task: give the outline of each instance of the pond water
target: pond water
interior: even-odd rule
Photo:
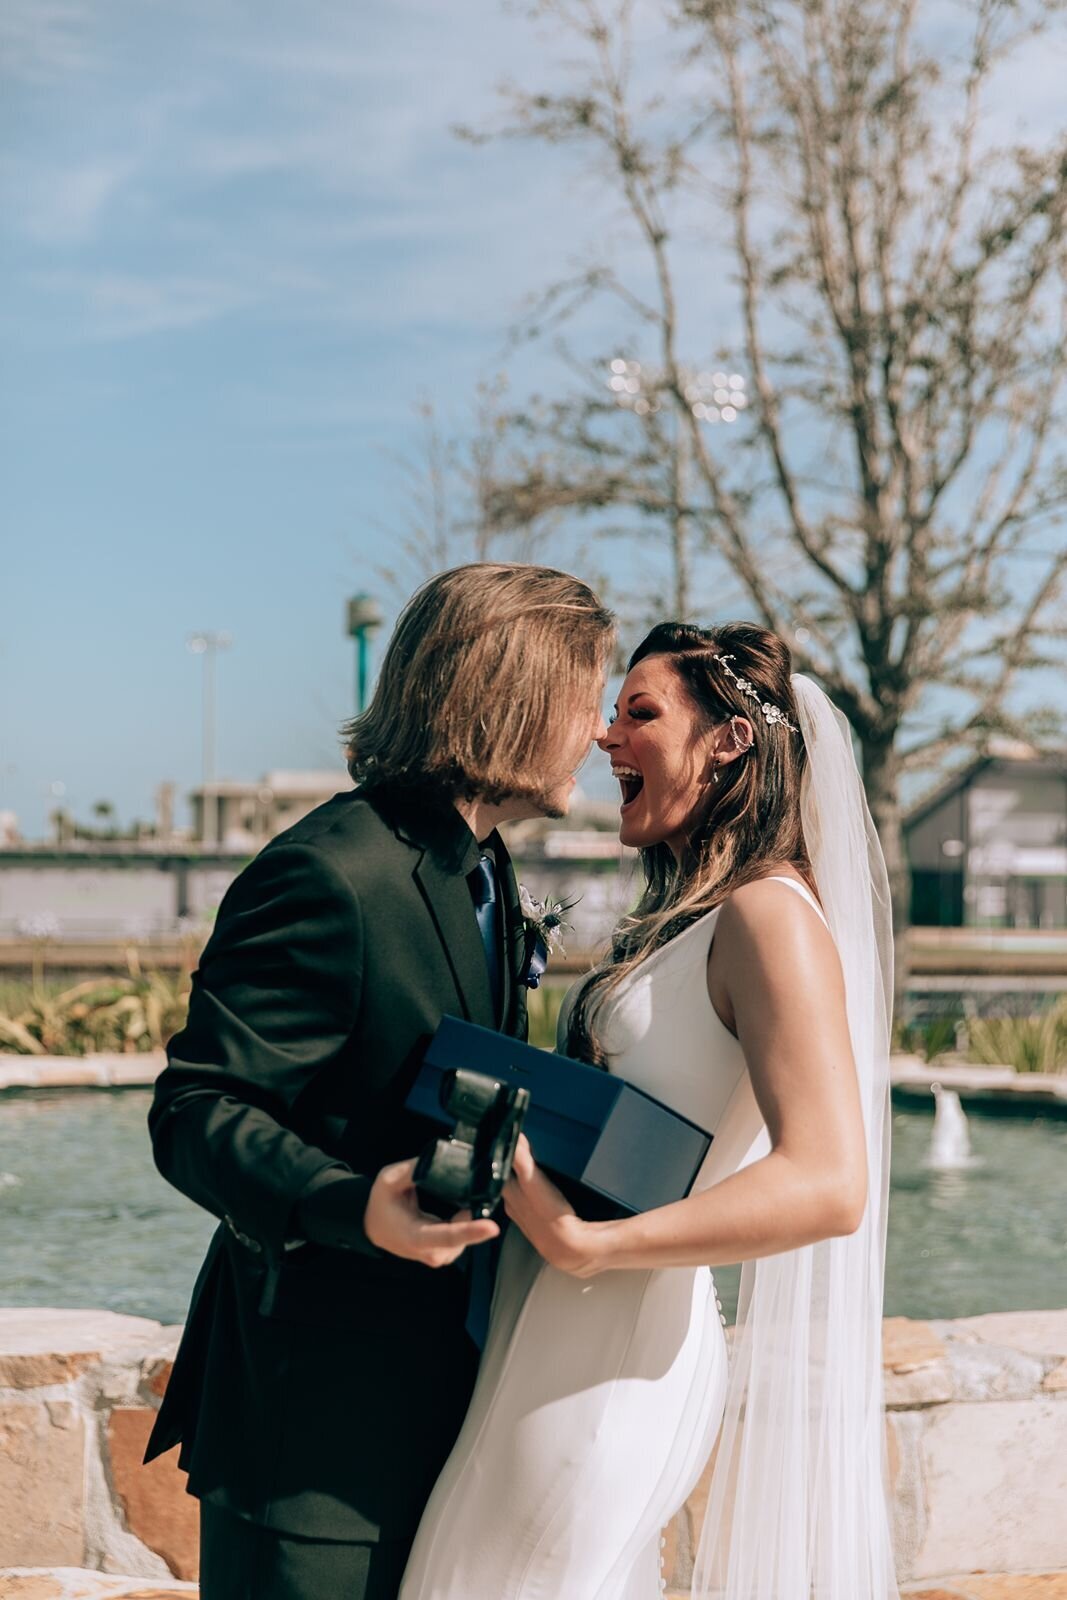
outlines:
[[[152,1164],[145,1124],[150,1095],[141,1091],[13,1094],[0,1099],[0,1305],[99,1307],[171,1322],[179,1322],[215,1222],[164,1183]],[[886,1315],[953,1317],[998,1310],[1061,1308],[1067,1304],[1067,1119],[972,1117],[971,1138],[977,1165],[959,1172],[931,1172],[923,1166],[932,1128],[931,1114],[897,1108],[894,1113],[894,1150],[886,1293]],[[724,1268],[715,1275],[731,1319],[738,1273]]]

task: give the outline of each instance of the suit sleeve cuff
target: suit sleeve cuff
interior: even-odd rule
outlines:
[[[293,1207],[292,1224],[298,1238],[287,1241],[293,1243],[306,1240],[333,1248],[356,1251],[374,1257],[385,1255],[365,1236],[364,1215],[374,1179],[369,1176],[357,1174],[341,1164],[322,1169],[309,1183]]]

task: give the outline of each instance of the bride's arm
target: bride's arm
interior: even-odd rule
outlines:
[[[843,982],[837,952],[823,923],[800,897],[765,880],[738,890],[719,915],[707,979],[713,1005],[740,1041],[772,1147],[768,1155],[699,1194],[628,1219],[603,1223],[582,1222],[536,1165],[523,1141],[505,1203],[509,1214],[548,1262],[584,1278],[605,1270],[705,1264],[715,1266],[774,1254],[858,1228],[866,1201],[866,1159],[861,1110],[846,1017]]]

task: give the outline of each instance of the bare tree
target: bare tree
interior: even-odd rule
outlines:
[[[528,560],[546,540],[549,518],[518,523],[511,517],[505,524],[497,514],[496,485],[511,472],[505,413],[501,409],[506,384],[499,378],[478,386],[471,428],[464,434],[445,434],[433,402],[423,398],[414,407],[421,428],[415,449],[396,458],[402,486],[402,520],[381,527],[390,544],[389,560],[379,564],[378,574],[399,599],[435,573],[465,561]]]
[[[947,16],[915,0],[670,0],[650,8],[675,29],[678,69],[667,101],[636,84],[631,1],[545,0],[528,8],[579,49],[564,89],[509,88],[501,135],[568,147],[609,183],[643,249],[638,283],[607,259],[547,291],[530,318],[542,330],[574,316],[593,296],[612,295],[652,350],[646,411],[623,418],[604,394],[602,359],[557,399],[514,419],[519,434],[551,441],[555,455],[497,484],[497,517],[528,521],[557,506],[628,508],[674,540],[676,609],[691,610],[688,563],[692,541],[722,557],[761,621],[784,635],[850,719],[862,750],[865,785],[889,865],[898,935],[909,919],[900,794],[902,775],[1018,725],[1007,696],[1022,670],[1063,658],[1057,602],[1067,564],[1061,517],[1067,494],[1061,430],[1067,237],[1067,141],[1005,144],[987,105],[1010,67],[1060,9],[1037,0],[977,0],[956,14],[956,33],[930,40]],[[720,421],[731,394],[694,399],[694,366],[684,361],[681,284],[693,260],[689,235],[702,222],[720,241],[735,284],[733,361],[746,370],[748,405],[724,450]],[[1038,737],[1053,723],[1031,711],[1024,731]]]

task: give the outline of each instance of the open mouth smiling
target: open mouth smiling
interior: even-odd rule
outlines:
[[[634,802],[642,790],[644,782],[642,774],[636,769],[628,766],[616,765],[612,770],[620,782],[623,803],[621,809],[625,810]]]

